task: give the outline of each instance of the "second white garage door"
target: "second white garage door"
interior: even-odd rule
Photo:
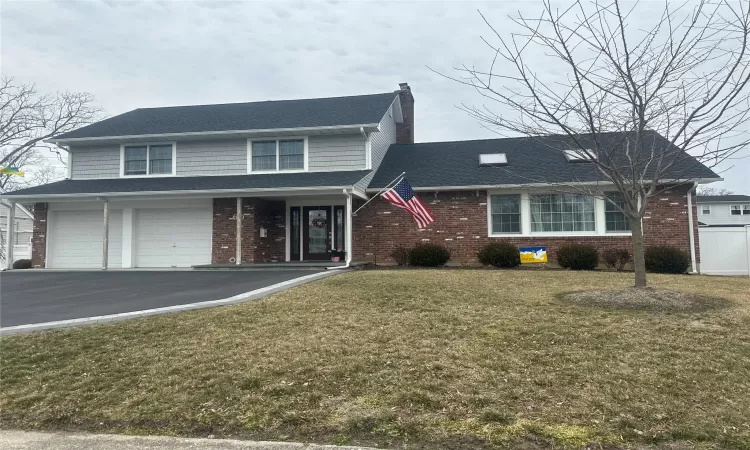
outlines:
[[[64,269],[81,268],[93,269],[102,267],[103,236],[103,211],[89,210],[82,211],[50,211],[49,223],[47,267]],[[121,267],[122,259],[122,211],[111,210],[109,217],[109,227],[108,266],[114,268]]]
[[[136,267],[189,267],[195,265],[210,264],[211,258],[212,210],[208,208],[192,208],[188,209],[142,209],[136,211],[134,234],[135,247],[134,256],[134,263]]]

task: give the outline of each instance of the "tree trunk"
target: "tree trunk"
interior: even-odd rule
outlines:
[[[640,218],[631,218],[630,222],[632,234],[633,248],[633,265],[635,273],[635,288],[645,288],[647,284],[645,262],[645,251],[642,224]]]

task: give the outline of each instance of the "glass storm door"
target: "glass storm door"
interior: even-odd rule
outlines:
[[[331,228],[331,206],[303,207],[303,219],[304,223],[303,234],[303,259],[308,260],[325,260],[330,258],[327,253],[330,248]]]

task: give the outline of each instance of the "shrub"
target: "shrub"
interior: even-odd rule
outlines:
[[[602,252],[602,259],[608,268],[613,269],[617,271],[621,271],[624,267],[630,260],[630,252],[626,249],[607,249]]]
[[[396,261],[397,265],[402,266],[408,264],[409,260],[409,256],[410,250],[402,246],[399,246],[393,250],[389,255]]]
[[[672,246],[665,245],[663,246],[653,246],[645,249],[645,262],[646,270],[650,272],[659,273],[680,274],[685,272],[688,268],[690,264],[690,258],[688,254]]]
[[[419,244],[410,250],[408,258],[409,264],[414,266],[433,267],[443,266],[449,260],[451,255],[449,250],[442,246],[435,244]]]
[[[513,268],[520,265],[520,256],[518,247],[506,242],[493,242],[482,247],[479,251],[477,255],[480,262],[485,265],[490,265],[495,267],[508,268]]]
[[[590,245],[578,244],[572,244],[560,247],[557,251],[557,261],[560,266],[565,268],[569,268],[573,270],[594,270],[598,265],[599,259],[597,249]]]
[[[30,259],[21,259],[14,261],[14,262],[12,266],[13,269],[28,269],[32,268],[32,263]]]

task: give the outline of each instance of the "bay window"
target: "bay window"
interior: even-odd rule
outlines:
[[[624,205],[624,198],[617,192],[606,192],[597,198],[585,195],[527,191],[489,191],[487,206],[487,224],[489,236],[582,236],[631,235],[630,221],[624,213],[607,199],[611,199],[618,205]]]
[[[596,231],[596,221],[593,197],[575,194],[530,194],[531,232],[565,232]]]
[[[275,139],[273,140],[261,140],[251,141],[250,150],[250,171],[254,172],[271,171],[305,170],[305,139]]]

